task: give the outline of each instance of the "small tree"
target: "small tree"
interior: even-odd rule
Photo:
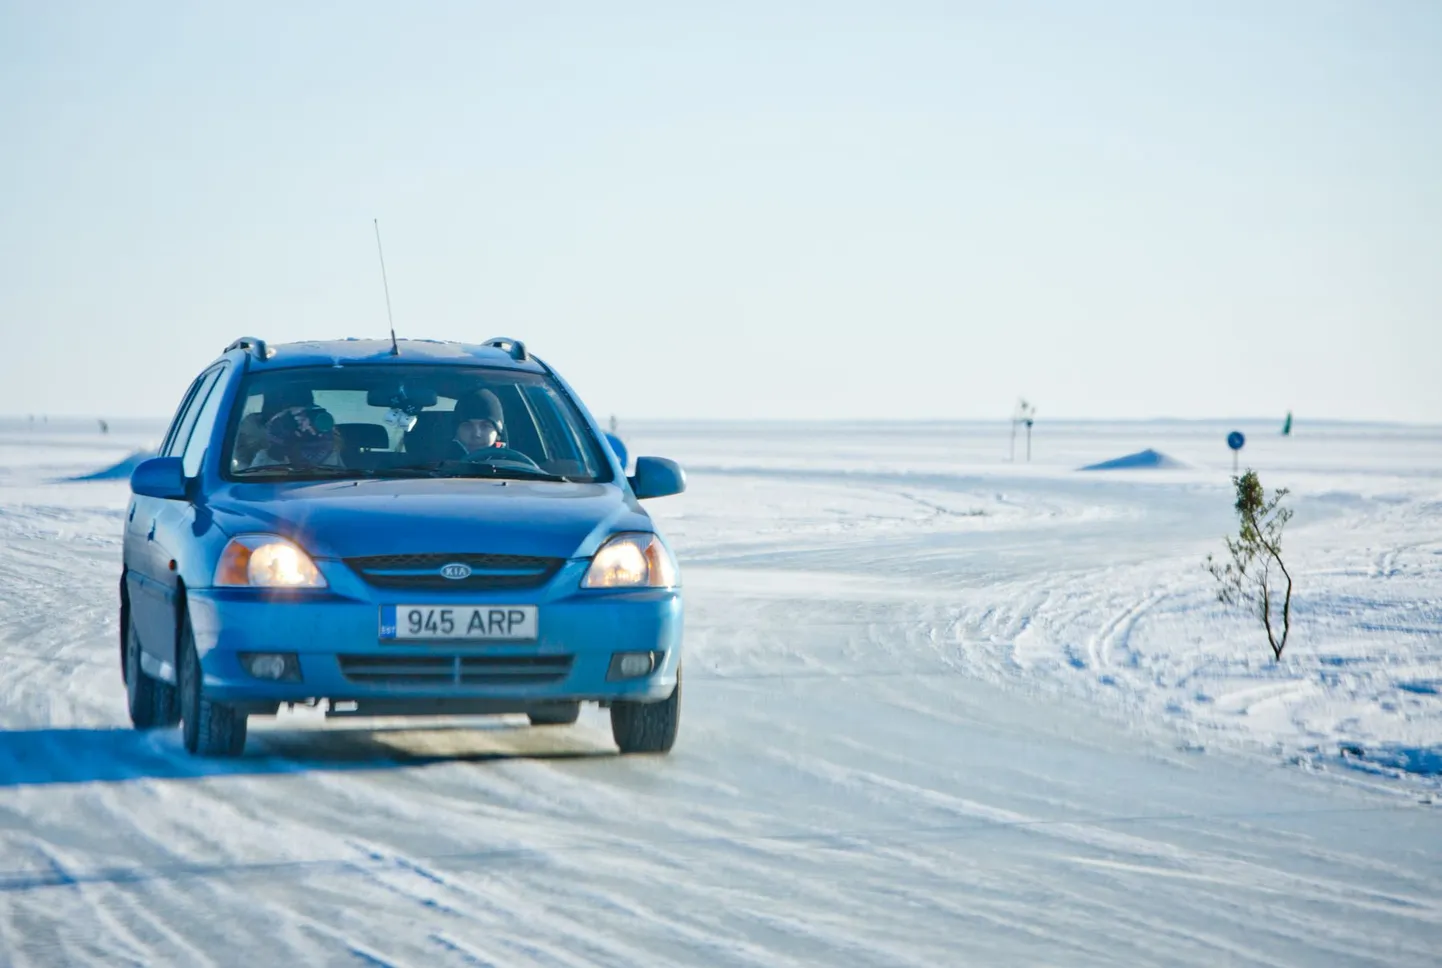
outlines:
[[[1294,582],[1282,559],[1282,533],[1293,512],[1281,503],[1290,491],[1277,488],[1269,500],[1254,470],[1248,469],[1245,473],[1232,479],[1236,492],[1235,510],[1239,520],[1238,537],[1224,539],[1231,560],[1223,566],[1209,554],[1207,567],[1219,584],[1218,597],[1222,603],[1244,607],[1260,617],[1276,660],[1280,660],[1290,629],[1290,607]],[[1282,599],[1279,616],[1274,603],[1280,591]],[[1275,632],[1274,617],[1280,618],[1280,636]],[[1284,592],[1278,587],[1281,581],[1285,582]]]

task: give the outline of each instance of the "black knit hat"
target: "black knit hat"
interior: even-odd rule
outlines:
[[[457,424],[470,420],[481,419],[488,420],[494,424],[499,432],[503,427],[503,409],[497,396],[489,389],[481,389],[459,399],[455,407],[455,412]]]

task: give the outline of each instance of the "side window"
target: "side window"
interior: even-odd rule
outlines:
[[[208,374],[203,374],[194,380],[187,389],[167,431],[166,435],[158,452],[160,456],[172,456],[172,447],[180,427],[185,420],[190,410],[190,405],[202,383],[206,380]]]
[[[182,457],[184,475],[188,478],[194,477],[199,473],[202,460],[209,445],[215,426],[220,405],[224,395],[224,369],[217,370],[216,377],[209,389],[208,395],[200,408]]]
[[[526,387],[528,401],[537,420],[546,454],[549,459],[580,460],[580,447],[570,424],[558,410],[556,398],[545,387],[533,385]]]
[[[207,394],[220,374],[220,369],[215,369],[201,376],[195,391],[187,402],[177,425],[162,452],[162,456],[180,456],[184,451]]]

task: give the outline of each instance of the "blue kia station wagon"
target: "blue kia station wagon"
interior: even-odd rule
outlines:
[[[640,501],[684,491],[684,473],[672,460],[638,456],[628,478],[624,445],[601,430],[564,379],[515,339],[469,344],[415,340],[353,340],[275,345],[243,337],[192,382],[156,455],[132,474],[120,589],[121,658],[130,716],[137,729],[181,724],[185,747],[193,753],[226,757],[243,751],[248,715],[273,715],[285,704],[320,705],[331,717],[524,713],[536,726],[574,723],[582,701],[608,706],[615,742],[623,753],[669,751],[677,735],[681,689],[682,599],[677,562]]]

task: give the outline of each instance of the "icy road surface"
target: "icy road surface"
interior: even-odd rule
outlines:
[[[299,717],[254,721],[245,757],[229,763],[187,758],[175,730],[138,734],[127,729],[117,660],[116,595],[125,483],[56,483],[119,460],[159,432],[118,426],[111,435],[0,424],[0,965],[886,965],[1435,965],[1442,961],[1442,694],[1442,430],[1303,425],[1289,441],[1250,425],[1247,456],[1269,486],[1291,486],[1297,513],[1287,545],[1299,582],[1295,639],[1277,666],[1256,629],[1214,603],[1202,561],[1229,526],[1227,424],[1038,425],[1033,464],[1007,464],[1005,427],[623,426],[635,453],[665,453],[689,464],[691,491],[652,505],[682,559],[689,603],[682,739],[669,758],[618,758],[603,713],[587,709],[577,727],[529,729],[513,719],[328,724]],[[1187,470],[1077,474],[1074,468],[1152,446],[1193,466]]]

